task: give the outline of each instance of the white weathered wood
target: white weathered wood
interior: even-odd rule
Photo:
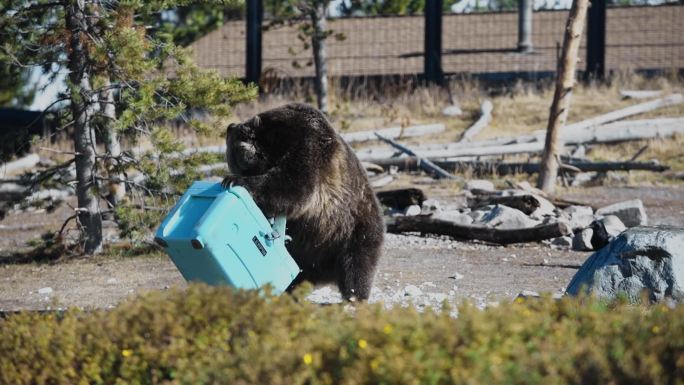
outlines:
[[[19,199],[26,195],[29,187],[16,183],[4,183],[0,185],[0,201],[3,201]]]
[[[349,143],[366,141],[377,140],[376,133],[388,139],[393,139],[411,137],[415,137],[438,133],[445,131],[445,125],[440,123],[432,124],[412,126],[403,128],[401,127],[394,127],[375,130],[342,133],[341,135],[343,139]]]
[[[615,122],[597,127],[590,127],[582,130],[572,131],[563,131],[562,136],[566,144],[602,143],[606,143],[646,139],[662,138],[684,133],[684,118],[661,118],[659,119],[653,119],[629,121]]]
[[[584,129],[612,122],[636,115],[662,108],[684,103],[684,96],[681,94],[673,94],[666,97],[643,103],[631,106],[587,119],[582,121],[564,126],[563,131],[570,131]]]
[[[40,201],[48,199],[53,200],[63,200],[75,194],[73,190],[46,189],[35,192],[23,199],[27,202],[31,203]]]
[[[395,180],[395,176],[386,174],[378,177],[371,178],[369,182],[372,188],[378,188],[383,187],[390,184],[391,183]]]
[[[476,122],[464,132],[459,142],[470,142],[474,136],[478,134],[491,122],[492,116],[493,105],[490,100],[486,100],[482,102],[480,112],[480,116]]]
[[[39,163],[40,159],[39,155],[35,154],[31,154],[24,157],[14,161],[8,162],[1,166],[0,167],[0,171],[4,174],[15,174],[23,172],[33,168]]]
[[[620,92],[624,99],[647,99],[657,97],[663,94],[663,90],[621,90]]]
[[[663,118],[656,119],[616,122],[597,127],[592,127],[575,131],[563,131],[560,136],[566,145],[598,143],[606,143],[635,140],[669,137],[678,134],[684,134],[684,118]],[[542,140],[534,142],[478,147],[480,146],[465,146],[455,143],[444,145],[440,144],[417,146],[413,149],[417,156],[430,159],[449,158],[447,159],[469,157],[518,154],[525,153],[537,153],[543,151],[543,136]],[[383,159],[391,157],[394,152],[390,149],[382,150],[378,148],[372,151],[362,150],[357,151],[357,156],[364,161],[372,161],[376,159]]]

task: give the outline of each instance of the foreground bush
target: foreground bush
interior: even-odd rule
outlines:
[[[534,300],[506,304],[483,311],[466,304],[458,309],[458,319],[450,318],[449,311],[418,313],[412,309],[383,310],[380,306],[359,306],[352,310],[339,306],[319,306],[288,296],[276,297],[198,286],[188,290],[149,294],[110,311],[89,313],[70,311],[62,315],[19,314],[0,321],[0,384],[327,384],[331,383],[352,384],[607,384],[611,383],[664,384],[682,383],[684,376],[684,306],[671,309],[662,305],[652,307],[606,306],[593,302]]]

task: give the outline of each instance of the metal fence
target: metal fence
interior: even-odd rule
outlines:
[[[533,51],[529,53],[517,53],[518,31],[518,13],[509,11],[443,15],[441,33],[441,67],[444,74],[466,74],[500,76],[517,75],[535,76],[554,73],[568,11],[564,10],[534,11],[532,34]],[[329,20],[328,27],[343,36],[342,40],[328,38],[329,72],[331,76],[408,76],[421,75],[424,71],[425,31],[425,16],[415,16],[334,18]],[[627,70],[667,70],[684,68],[684,4],[669,4],[660,6],[609,7],[605,13],[605,44],[598,43],[606,71]],[[267,28],[262,32],[261,71],[280,78],[300,78],[313,76],[314,70],[310,64],[312,55],[297,37],[296,26],[284,26],[276,28]],[[218,70],[223,75],[244,76],[246,61],[246,21],[229,21],[221,28],[201,38],[191,46],[199,66]],[[580,53],[579,71],[585,70],[587,41],[595,36],[584,37]]]

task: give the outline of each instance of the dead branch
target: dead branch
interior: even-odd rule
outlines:
[[[450,236],[458,239],[469,240],[478,240],[498,244],[507,244],[533,242],[549,239],[571,234],[572,231],[567,224],[560,222],[536,226],[531,228],[515,229],[500,229],[477,226],[460,225],[449,221],[432,218],[426,215],[395,217],[390,219],[386,230],[391,233],[397,233],[416,232]]]
[[[423,159],[419,157],[409,148],[381,135],[376,133],[375,135],[381,140],[389,144],[408,155],[416,157],[418,166],[429,174],[434,175],[439,178],[456,179],[455,176],[447,172],[427,159]]]
[[[482,131],[490,122],[492,118],[492,114],[493,106],[489,100],[482,101],[480,112],[480,116],[476,122],[470,127],[465,131],[458,142],[470,142],[472,138]]]

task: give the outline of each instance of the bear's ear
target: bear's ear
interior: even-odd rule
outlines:
[[[238,125],[236,123],[233,123],[229,124],[226,130],[226,134],[229,134],[231,130],[236,129],[234,128]]]

